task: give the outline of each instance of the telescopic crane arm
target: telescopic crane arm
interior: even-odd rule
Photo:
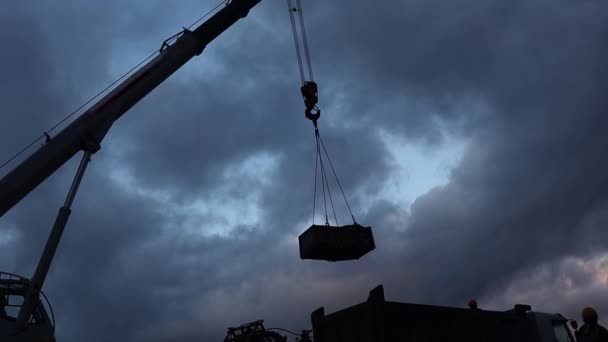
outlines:
[[[202,24],[192,31],[184,29],[172,45],[168,44],[171,38],[163,42],[158,55],[95,104],[53,138],[45,134],[47,139],[45,144],[0,180],[0,217],[3,215],[77,153],[81,150],[85,152],[77,173],[64,205],[60,209],[35,272],[30,281],[17,317],[13,333],[20,333],[26,328],[39,297],[40,292],[71,211],[71,205],[91,155],[99,150],[102,141],[115,121],[196,55],[200,55],[207,45],[241,18],[244,18],[253,7],[262,0],[228,0],[223,8]]]
[[[101,142],[115,121],[192,58],[202,53],[203,49],[218,36],[241,18],[244,18],[253,7],[262,0],[232,0],[208,20],[192,31],[185,29],[179,38],[171,45],[163,44],[159,54],[75,120],[0,180],[0,217],[3,215],[77,153],[81,150],[92,154],[99,150]]]

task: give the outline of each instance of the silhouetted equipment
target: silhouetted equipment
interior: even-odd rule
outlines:
[[[356,260],[375,248],[371,227],[364,227],[358,224],[353,224],[339,227],[320,225],[313,225],[299,236],[300,255],[302,259],[308,259],[334,261]]]
[[[312,225],[303,233],[299,237],[300,255],[301,259],[335,261],[355,260],[375,249],[375,244],[371,228],[358,224],[351,209],[325,145],[319,133],[319,129],[315,126],[316,149],[317,159],[315,167],[313,206],[312,219]],[[338,221],[325,166],[322,150],[334,176],[352,220],[353,224],[340,226]],[[317,186],[317,176],[320,172],[321,186],[325,219],[325,225],[318,225],[314,223],[316,208]],[[328,211],[328,199],[333,212],[335,225],[330,225]]]
[[[286,342],[288,338],[275,332],[266,330],[263,325],[263,319],[249,323],[243,324],[238,327],[229,327],[224,342]]]
[[[294,336],[295,336],[295,342],[312,342],[311,336],[312,330],[302,330],[298,333],[282,328],[264,328],[263,324],[263,320],[256,321],[244,324],[238,327],[229,327],[224,342],[264,341],[270,342],[277,341],[286,342],[288,338],[275,332],[272,330],[286,332]]]
[[[14,341],[5,335],[1,335],[3,332],[14,331],[18,314],[21,310],[30,284],[29,279],[13,274],[0,271],[0,341]],[[43,341],[54,342],[55,319],[52,309],[47,298],[41,290],[40,293],[42,300],[38,298],[33,308],[28,324],[28,329],[22,332],[17,341]]]
[[[312,67],[300,0],[287,0],[302,85],[301,92],[305,106],[305,117],[313,122],[316,144],[316,159],[313,195],[313,221],[311,226],[299,236],[300,255],[301,259],[336,261],[356,260],[376,248],[371,228],[359,225],[356,221],[325,146],[319,132],[318,121],[321,112],[318,106],[318,85],[313,79]],[[347,207],[354,224],[339,226],[337,217],[326,172],[323,154],[330,166]],[[316,206],[317,188],[317,176],[320,171],[325,216],[325,225],[318,225],[314,224]],[[330,225],[328,216],[327,203],[328,198],[334,215],[335,225]],[[300,42],[294,13],[298,13],[302,40]],[[303,63],[307,65],[308,72],[308,81],[305,77]],[[302,61],[300,44],[305,52],[305,62]]]
[[[303,15],[302,7],[300,0],[287,0],[288,9],[289,13],[297,58],[302,85],[301,90],[305,105],[305,117],[313,121],[314,126],[317,127],[317,121],[320,116],[320,111],[317,106],[318,100],[318,88],[317,84],[314,80],[311,61]],[[300,34],[299,36],[296,24],[296,18],[295,13],[298,13],[298,19],[300,26]],[[308,75],[308,80],[306,79],[303,65],[306,64]],[[304,51],[304,61],[302,60],[301,47]]]
[[[312,331],[313,330],[302,330],[300,335],[296,338],[295,342],[311,342],[313,341],[311,337]]]
[[[4,308],[0,312],[0,342],[54,341],[54,319],[49,318],[40,299],[43,284],[71,212],[71,206],[87,165],[91,156],[101,148],[101,142],[115,122],[132,107],[196,55],[200,55],[206,46],[241,18],[246,17],[249,11],[262,0],[232,0],[220,2],[226,5],[192,31],[186,28],[163,43],[159,51],[142,62],[149,61],[52,138],[47,132],[44,133],[45,143],[36,151],[12,170],[0,180],[0,217],[4,214],[76,154],[80,151],[85,152],[65,202],[60,209],[34,274],[31,280],[7,273],[0,273],[0,294]],[[4,300],[13,298],[21,298],[21,304],[5,304]],[[7,308],[19,308],[16,315],[4,314]]]
[[[320,117],[321,110],[317,107],[318,99],[318,87],[316,82],[312,81],[305,81],[301,88],[301,92],[304,99],[305,105],[305,117],[313,122],[314,127],[317,128],[317,122]]]
[[[514,308],[512,309],[511,310],[511,311],[522,314],[532,311],[532,307],[530,305],[526,304],[515,304]]]
[[[311,314],[314,342],[350,342],[354,341],[377,342],[393,341],[414,342],[422,341],[429,342],[462,341],[473,342],[564,342],[575,341],[571,321],[558,314],[551,314],[532,311],[529,305],[515,305],[514,309],[506,311],[474,310],[469,309],[385,301],[383,288],[382,284],[371,291],[367,301],[333,313],[326,315],[322,306]]]

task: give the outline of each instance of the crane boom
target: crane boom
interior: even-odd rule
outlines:
[[[94,153],[100,149],[101,142],[115,121],[186,63],[195,56],[200,55],[207,45],[237,21],[247,15],[250,10],[262,0],[233,0],[205,22],[192,31],[185,29],[180,37],[171,45],[164,45],[158,55],[95,104],[0,180],[0,218],[29,193],[81,150]]]

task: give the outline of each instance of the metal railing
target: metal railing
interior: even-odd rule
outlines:
[[[29,279],[9,272],[0,272],[0,296],[15,296],[24,297],[29,285]],[[46,313],[45,303],[50,313],[50,319],[53,330],[55,329],[55,316],[50,302],[45,294],[41,290],[42,299],[45,301],[40,301],[41,306],[39,309],[42,313]],[[12,304],[7,301],[5,307],[21,308],[23,303]],[[30,319],[30,323],[33,323],[34,315]]]

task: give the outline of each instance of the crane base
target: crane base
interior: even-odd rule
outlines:
[[[303,233],[299,237],[300,258],[304,260],[308,259],[313,260],[338,261],[355,260],[375,249],[375,244],[372,232],[371,227],[364,227],[358,224],[341,226],[317,225],[312,225]]]

